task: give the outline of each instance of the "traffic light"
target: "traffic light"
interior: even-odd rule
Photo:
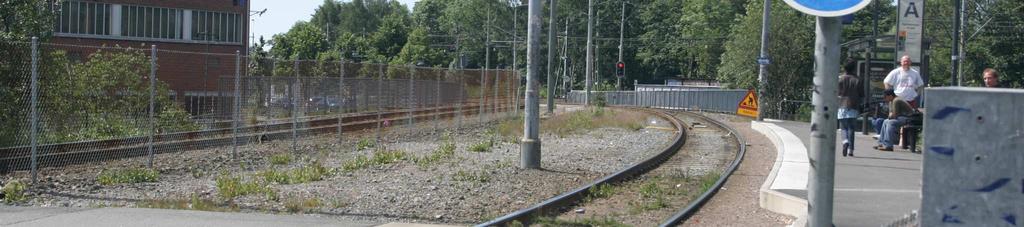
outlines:
[[[625,76],[624,75],[625,69],[625,64],[622,62],[617,62],[616,65],[616,76],[621,77]]]

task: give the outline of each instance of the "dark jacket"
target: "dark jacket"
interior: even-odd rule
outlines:
[[[860,111],[863,98],[863,89],[864,91],[863,83],[856,75],[842,74],[839,79],[838,93],[839,99],[839,104],[841,108],[854,109]]]

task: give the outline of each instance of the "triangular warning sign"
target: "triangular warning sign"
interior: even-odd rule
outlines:
[[[739,102],[737,110],[737,114],[740,115],[752,117],[757,117],[758,109],[758,105],[757,98],[753,90],[748,90],[747,94],[745,95],[743,99]]]

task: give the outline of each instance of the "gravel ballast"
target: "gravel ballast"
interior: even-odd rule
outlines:
[[[434,132],[432,122],[422,122],[415,127],[397,126],[385,131],[381,150],[399,151],[406,157],[389,164],[369,164],[351,171],[341,168],[361,155],[373,159],[376,148],[355,149],[359,140],[373,141],[373,130],[360,133],[347,133],[341,145],[334,134],[301,138],[298,152],[291,152],[291,141],[267,141],[238,147],[240,162],[232,161],[231,146],[156,155],[153,168],[159,172],[159,179],[155,182],[102,185],[97,182],[98,175],[103,171],[145,167],[146,158],[135,158],[40,170],[40,183],[34,186],[30,199],[19,205],[53,207],[149,207],[183,201],[185,209],[197,209],[204,201],[219,210],[231,210],[245,212],[295,212],[337,216],[345,219],[379,222],[404,222],[466,224],[479,223],[537,203],[622,169],[653,155],[668,146],[674,133],[656,128],[635,130],[620,128],[600,128],[563,137],[551,134],[542,134],[542,170],[518,169],[520,147],[513,138],[495,139],[492,147],[486,152],[468,151],[471,146],[493,138],[495,122],[467,123],[460,129],[455,129],[450,121],[444,121],[448,132]],[[263,174],[268,170],[290,173],[313,165],[317,163],[329,171],[322,180],[290,184],[268,183],[269,190],[227,199],[218,189],[218,178],[237,177],[243,182],[263,181]],[[433,162],[416,161],[434,155],[444,141],[443,136],[456,145],[453,155],[442,155]],[[292,161],[282,165],[271,165],[269,156],[291,153]],[[28,173],[23,171],[7,175],[5,179],[15,178],[28,179]]]

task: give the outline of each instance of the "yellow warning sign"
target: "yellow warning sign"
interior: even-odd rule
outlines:
[[[739,115],[753,117],[757,118],[758,110],[758,105],[757,98],[753,90],[748,90],[748,93],[744,97],[738,104],[737,113]]]

